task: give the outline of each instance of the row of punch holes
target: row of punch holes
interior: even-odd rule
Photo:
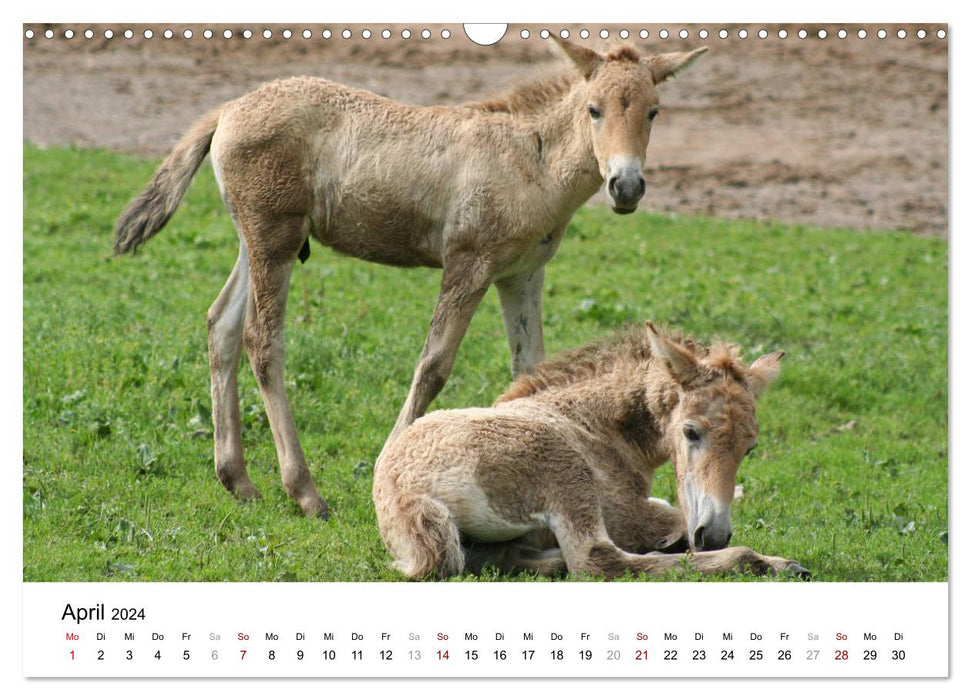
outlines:
[[[754,36],[765,40],[772,34],[765,28],[750,32],[743,28],[733,32],[723,28],[716,31],[701,29],[697,31],[697,38],[706,39],[714,35],[721,39],[727,39],[733,35],[741,40]],[[251,29],[236,30],[226,29],[220,32],[208,28],[201,31],[199,35],[208,40],[220,34],[225,40],[237,37],[252,39],[257,34]],[[799,29],[793,34],[801,39],[814,38],[825,39],[831,36],[826,29],[813,30]],[[304,39],[313,39],[314,33],[309,29],[295,31],[287,28],[277,31],[278,36],[288,40],[298,35]],[[662,29],[657,32],[657,38],[666,39],[675,36],[683,40],[689,39],[692,33],[683,28],[675,32]],[[325,40],[339,36],[344,39],[354,38],[354,31],[346,28],[336,33],[330,29],[321,30],[320,36]],[[59,35],[52,29],[37,31],[27,28],[24,33],[26,40],[41,37],[52,39]],[[838,29],[833,34],[841,40],[855,34],[860,40],[869,37],[867,29],[854,30]],[[642,29],[632,32],[625,28],[615,31],[619,39],[629,39],[633,33],[641,39],[650,38],[650,30]],[[400,38],[411,39],[416,35],[423,39],[431,39],[433,32],[427,28],[414,33],[409,29],[400,29]],[[371,39],[376,33],[366,27],[358,32],[360,39]],[[79,34],[72,29],[64,29],[59,36],[65,39],[72,39]],[[171,28],[160,31],[161,38],[171,39],[178,35]],[[926,29],[920,28],[913,33],[917,39],[926,39],[930,34]],[[882,28],[873,33],[879,39],[886,39],[892,32]],[[124,29],[119,35],[126,39],[133,39],[137,33],[131,29]],[[387,27],[376,34],[384,39],[390,39],[394,34]],[[140,32],[145,39],[155,38],[155,30],[149,28]],[[582,40],[591,37],[590,29],[581,29],[576,33]],[[96,32],[90,28],[79,33],[86,39],[93,39]],[[783,28],[775,32],[778,38],[785,39],[790,36],[789,30]],[[272,39],[275,31],[264,28],[260,34],[264,39]],[[185,39],[192,39],[195,35],[192,29],[184,29],[180,35]],[[906,29],[898,29],[894,34],[899,40],[909,37]],[[608,39],[612,35],[609,29],[601,29],[598,34],[601,39]],[[451,29],[445,28],[439,32],[442,39],[449,39],[452,35]],[[113,29],[105,29],[103,33],[105,39],[113,39],[116,35]],[[548,39],[552,32],[545,28],[537,32],[542,39]],[[524,28],[518,33],[523,40],[531,37],[531,31]],[[559,37],[566,39],[572,35],[566,28],[559,31]],[[946,39],[947,31],[939,28],[936,33],[938,39]]]

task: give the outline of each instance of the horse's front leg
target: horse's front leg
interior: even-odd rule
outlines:
[[[541,266],[532,271],[512,276],[495,282],[501,306],[503,320],[511,355],[511,368],[513,376],[528,372],[545,357],[542,323],[542,300],[545,266]]]
[[[446,261],[440,293],[423,349],[415,370],[409,394],[392,431],[386,441],[382,454],[398,435],[420,417],[444,386],[451,372],[458,349],[477,307],[492,281],[491,269],[484,259],[472,251],[451,256]]]

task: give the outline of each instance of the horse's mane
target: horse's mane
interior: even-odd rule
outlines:
[[[560,98],[572,88],[581,78],[577,70],[571,66],[557,66],[557,67],[540,71],[530,77],[524,79],[505,91],[485,100],[466,103],[465,106],[487,112],[495,112],[515,114],[521,114],[533,112]],[[612,49],[606,53],[606,60],[611,61],[638,62],[641,56],[637,50],[627,45],[621,45]]]
[[[468,103],[464,106],[487,112],[518,114],[533,112],[562,97],[581,78],[573,68],[561,68],[538,73],[517,83],[502,93],[482,101]]]
[[[653,356],[649,340],[643,326],[635,326],[580,348],[563,352],[550,359],[539,364],[530,372],[517,377],[505,392],[495,400],[494,405],[520,398],[535,395],[552,388],[567,386],[611,371],[621,363],[644,366]],[[665,332],[668,337],[689,351],[702,363],[703,371],[698,380],[704,383],[718,376],[725,376],[740,381],[745,381],[746,371],[742,364],[738,346],[718,341],[709,347],[679,333]]]

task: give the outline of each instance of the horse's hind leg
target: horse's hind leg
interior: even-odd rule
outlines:
[[[463,548],[465,555],[466,569],[478,576],[484,567],[491,566],[507,573],[534,572],[547,577],[559,576],[567,572],[567,566],[560,549],[556,547],[542,548],[533,546],[523,539],[505,542],[491,543],[467,542]]]
[[[252,485],[246,470],[242,449],[237,380],[245,314],[249,295],[249,262],[245,246],[241,239],[238,260],[223,289],[210,308],[207,315],[215,453],[215,470],[220,482],[237,497],[246,500],[260,497],[258,490]]]
[[[542,298],[544,275],[544,266],[530,272],[495,281],[501,306],[502,316],[511,355],[511,369],[514,377],[532,370],[534,366],[544,359],[545,353],[542,326]]]
[[[283,484],[288,494],[308,516],[329,517],[328,507],[317,491],[302,450],[286,393],[284,380],[285,358],[284,325],[290,277],[297,254],[306,237],[303,218],[289,217],[265,223],[258,232],[254,229],[246,232],[247,238],[256,243],[249,246],[251,291],[243,339],[259,387],[277,451]]]

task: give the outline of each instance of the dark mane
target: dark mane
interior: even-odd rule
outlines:
[[[580,80],[580,75],[574,67],[560,67],[546,70],[526,79],[492,98],[481,101],[466,103],[465,106],[487,112],[517,114],[533,112],[560,98],[566,93]],[[630,62],[638,62],[642,55],[630,45],[622,45],[610,49],[606,54],[607,61]]]
[[[487,112],[517,114],[533,112],[562,97],[580,78],[573,69],[561,68],[557,70],[540,73],[524,80],[492,98],[483,101],[466,103],[465,106]]]
[[[575,350],[565,351],[539,364],[529,373],[518,376],[504,393],[495,400],[494,405],[520,398],[535,395],[552,388],[567,386],[609,372],[622,362],[637,365],[646,364],[652,357],[652,351],[643,326],[637,325]],[[703,362],[704,371],[698,379],[703,383],[720,376],[728,377],[741,382],[745,381],[745,372],[737,345],[718,342],[708,347],[678,333],[668,332],[668,337],[688,350]]]

